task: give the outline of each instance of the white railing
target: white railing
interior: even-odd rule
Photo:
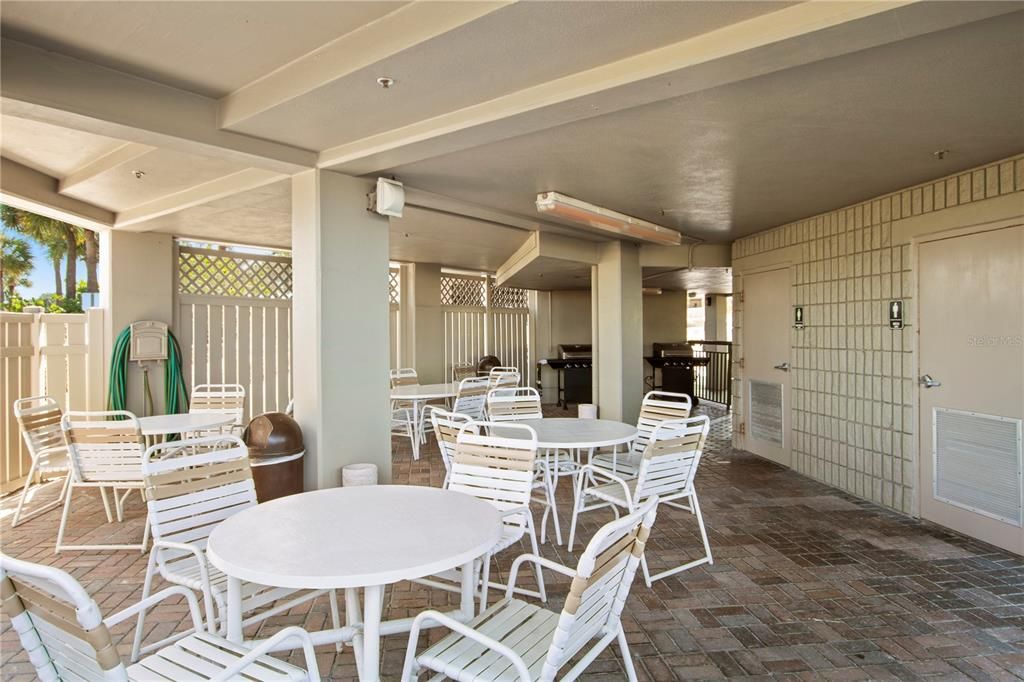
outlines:
[[[444,367],[450,381],[453,377],[452,368],[460,364],[476,364],[482,356],[487,355],[487,312],[485,308],[469,307],[445,307],[444,312]]]
[[[522,378],[522,384],[532,386],[535,382],[535,373],[530,369],[534,366],[530,355],[531,345],[530,341],[531,335],[529,310],[517,309],[492,309],[490,316],[490,345],[491,353],[501,359],[502,363],[519,368]]]
[[[105,391],[103,332],[103,310],[94,309],[82,314],[19,313],[0,312],[0,398],[3,404],[0,414],[0,446],[2,453],[0,460],[0,491],[5,492],[22,484],[30,464],[13,411],[13,404],[16,399],[37,395],[48,395],[54,398],[64,410],[103,410]]]

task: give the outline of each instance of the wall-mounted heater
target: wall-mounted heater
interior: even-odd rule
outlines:
[[[601,207],[555,192],[545,192],[537,195],[536,202],[537,210],[541,213],[599,230],[617,236],[631,238],[662,245],[680,245],[682,241],[682,233],[650,222]]]

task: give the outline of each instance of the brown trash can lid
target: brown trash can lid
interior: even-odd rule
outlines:
[[[243,434],[243,440],[248,445],[251,457],[267,457],[297,454],[305,450],[301,429],[295,420],[286,414],[278,412],[271,412],[262,414],[252,419]]]

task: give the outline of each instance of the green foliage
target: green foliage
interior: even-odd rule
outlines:
[[[3,303],[2,310],[9,312],[22,312],[26,306],[37,306],[42,307],[44,312],[51,313],[79,313],[83,312],[81,297],[86,288],[86,281],[79,281],[76,296],[70,299],[54,294],[45,294],[41,296],[23,298],[16,292]]]

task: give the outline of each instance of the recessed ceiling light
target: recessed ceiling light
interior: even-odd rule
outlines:
[[[933,152],[934,157],[939,160],[944,160],[951,150],[945,149],[941,149]]]
[[[137,179],[142,179],[146,174],[143,170],[135,169],[131,171],[132,175]]]
[[[376,82],[384,89],[389,89],[395,84],[395,80],[390,77],[383,76],[376,79]]]

